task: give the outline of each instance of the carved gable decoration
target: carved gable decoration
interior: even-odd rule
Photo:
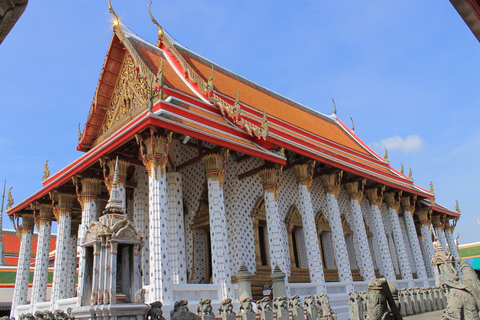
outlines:
[[[117,128],[130,120],[140,112],[148,108],[148,105],[150,88],[146,79],[142,77],[137,77],[137,72],[136,67],[132,58],[126,55],[110,103],[97,139],[94,144],[94,145],[101,141],[105,137],[113,132]]]
[[[138,241],[142,240],[138,233],[138,231],[131,222],[127,220],[122,220],[124,221],[117,222],[114,226],[114,232],[111,239],[114,240],[122,240],[127,241],[129,240]]]
[[[106,227],[104,226],[100,223],[95,221],[96,222],[92,222],[88,228],[86,233],[82,242],[82,244],[86,244],[94,242],[99,239],[98,236],[100,234],[106,233],[107,231]]]
[[[349,224],[347,220],[345,215],[343,215],[341,221],[342,221],[342,225],[343,231],[345,235],[353,235],[353,230],[351,229]]]
[[[287,214],[285,221],[287,228],[299,228],[303,227],[303,223],[299,212],[297,207],[294,203],[290,208]]]
[[[316,216],[315,221],[317,229],[317,232],[330,232],[331,230],[329,226],[329,224],[322,211],[319,211]]]
[[[257,201],[252,211],[252,219],[259,221],[266,221],[266,212],[265,207],[264,198],[262,195]]]

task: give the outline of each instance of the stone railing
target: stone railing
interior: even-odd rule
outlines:
[[[393,313],[392,309],[389,304],[388,295],[392,298],[393,303],[402,317],[419,314],[432,311],[441,310],[445,308],[447,303],[445,293],[443,287],[407,288],[397,290],[394,284],[388,283],[388,294],[378,286],[373,288],[369,284],[369,289],[360,292],[354,291],[349,294],[349,312],[351,320],[362,320],[367,319],[367,315],[375,313],[376,314]],[[373,320],[378,318],[369,318]]]

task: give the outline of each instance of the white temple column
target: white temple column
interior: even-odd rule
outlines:
[[[351,219],[349,219],[350,224],[354,231],[353,235],[357,264],[360,270],[360,272],[365,281],[368,281],[376,278],[373,260],[370,249],[367,235],[360,204],[363,198],[365,180],[360,181],[349,182],[345,184],[346,189],[350,198],[351,214]]]
[[[317,285],[317,293],[326,293],[325,281],[318,238],[315,226],[315,219],[311,199],[310,188],[312,181],[312,176],[314,165],[308,164],[301,164],[294,167],[295,174],[298,187],[299,200],[297,204],[298,209],[301,215],[305,240],[305,247],[309,249],[306,250],[311,282]]]
[[[161,301],[165,305],[172,305],[172,289],[171,284],[169,238],[168,203],[167,183],[166,174],[166,167],[168,160],[168,152],[171,139],[171,134],[166,137],[154,134],[144,139],[137,135],[137,142],[140,144],[142,159],[147,169],[149,176],[149,255],[149,279],[150,289],[148,302]]]
[[[126,201],[126,184],[127,170],[131,164],[129,162],[118,158],[118,167],[117,171],[118,179],[118,183],[117,187],[119,192],[118,196],[121,201],[123,210],[125,212],[127,212]],[[102,158],[100,158],[100,163],[103,169],[104,175],[105,184],[109,192],[111,191],[115,170],[116,163],[117,159],[112,159],[107,162]],[[108,175],[105,173],[108,166]]]
[[[430,286],[429,284],[427,271],[425,265],[423,258],[422,251],[419,243],[414,221],[413,216],[415,208],[415,197],[412,204],[411,201],[411,197],[402,197],[401,201],[404,208],[404,219],[409,242],[410,250],[412,254],[416,269],[418,278],[423,281],[423,286],[426,287]]]
[[[410,263],[409,258],[407,252],[407,247],[405,244],[403,235],[399,220],[398,213],[400,206],[402,191],[398,192],[388,192],[384,194],[386,203],[390,214],[390,219],[393,236],[397,250],[397,254],[399,262],[400,270],[402,275],[402,279],[408,280],[408,287],[414,287],[412,272],[410,267]]]
[[[354,290],[352,273],[346,245],[339,207],[338,206],[337,198],[340,191],[340,184],[343,171],[337,173],[327,174],[321,176],[323,186],[326,193],[327,208],[326,217],[329,223],[331,230],[331,234],[334,252],[339,278],[340,281],[346,283],[346,293]]]
[[[453,239],[452,233],[447,230],[450,226],[445,215],[438,221],[440,222],[437,228],[436,228],[438,236],[446,253],[448,254],[448,250],[450,247],[450,252],[453,256],[455,260],[455,267],[460,278],[463,278],[463,273],[462,275],[461,269],[457,261],[459,257],[458,250],[454,242]],[[450,237],[450,242],[449,242],[447,237]],[[452,245],[449,243],[452,242],[454,243]],[[448,249],[447,245],[448,243]]]
[[[233,298],[233,290],[231,282],[231,274],[229,250],[227,238],[227,230],[225,210],[224,196],[222,187],[226,169],[226,163],[228,155],[228,151],[224,154],[208,154],[202,158],[205,167],[208,189],[209,213],[210,231],[212,262],[212,267],[213,283],[221,285],[221,300],[228,298]]]
[[[431,219],[430,221],[431,215],[431,210],[427,209],[422,209],[416,212],[420,220],[421,226],[421,231],[426,255],[424,258],[425,263],[429,265],[436,280],[438,280],[438,274],[436,274],[435,269],[431,267],[431,261],[435,252],[431,235]]]
[[[455,227],[455,223],[446,222],[446,225],[444,230],[445,234],[445,237],[449,247],[450,251],[455,259],[459,259],[460,258],[458,250],[455,241],[453,237],[453,232]]]
[[[15,283],[14,291],[12,299],[11,312],[11,317],[16,316],[16,310],[17,306],[27,304],[27,297],[29,281],[31,255],[34,221],[32,214],[22,214],[22,226],[17,227],[17,233],[21,241]]]
[[[270,265],[272,272],[277,264],[282,271],[287,272],[290,266],[289,257],[288,247],[284,245],[282,234],[282,225],[283,219],[280,218],[277,197],[280,187],[280,179],[282,172],[282,166],[278,169],[266,169],[259,172],[258,175],[260,176],[264,192],[264,200],[267,225],[268,229],[267,233],[270,262]]]
[[[66,298],[74,297],[77,295],[76,288],[77,263],[77,256],[78,232],[80,221],[80,219],[72,219],[71,224],[71,231],[70,236],[68,242],[69,249],[68,250],[68,259],[67,282],[67,289]]]
[[[373,240],[378,248],[378,261],[382,264],[383,276],[388,280],[386,281],[396,282],[396,277],[394,268],[388,245],[385,229],[380,209],[383,199],[383,193],[384,187],[380,188],[372,188],[365,191],[370,204],[371,212],[371,222],[370,228],[373,235]]]
[[[167,174],[168,207],[170,236],[170,266],[172,283],[178,284],[187,282],[186,271],[185,244],[184,221],[182,186],[182,174],[175,172]]]
[[[134,210],[133,217],[134,223],[143,238],[147,240],[149,231],[148,210],[148,200],[149,202],[148,193],[148,173],[144,168],[136,167],[135,170],[135,181],[138,186],[134,189],[133,204]],[[139,288],[149,284],[149,245],[148,241],[145,241],[142,247],[138,247],[139,251],[136,257],[140,260],[139,269],[134,271],[138,279],[140,286]]]
[[[101,190],[101,180],[94,178],[84,178],[79,182],[74,180],[75,185],[77,186],[77,198],[82,208],[82,214],[81,223],[78,228],[78,239],[80,239],[80,243],[82,243],[86,232],[91,223],[97,220],[98,214],[98,210],[97,196]],[[90,301],[90,297],[84,297],[84,286],[83,286],[86,269],[87,267],[85,263],[85,249],[81,246],[79,246],[79,252],[81,259],[79,259],[78,278],[78,286],[77,295],[82,301],[81,305],[85,305]],[[81,184],[81,191],[78,190]]]
[[[58,224],[57,231],[56,254],[55,259],[53,280],[52,287],[52,296],[51,298],[53,309],[57,309],[56,301],[67,297],[67,286],[68,272],[66,267],[68,264],[68,242],[71,232],[71,212],[73,200],[76,198],[74,194],[57,193],[54,198],[58,203],[53,212],[56,218]]]
[[[444,233],[444,228],[445,224],[444,222],[445,216],[437,215],[432,215],[432,224],[436,235],[442,247],[446,254],[447,252],[448,254],[448,250],[446,241]]]
[[[31,313],[35,312],[37,303],[46,301],[48,277],[48,264],[52,219],[52,205],[51,204],[39,204],[37,207],[37,217],[38,239],[34,275],[31,300]]]

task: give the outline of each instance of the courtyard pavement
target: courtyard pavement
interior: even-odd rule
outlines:
[[[443,313],[443,310],[439,310],[437,311],[429,312],[421,314],[404,317],[402,318],[405,319],[409,319],[428,320],[440,320]]]

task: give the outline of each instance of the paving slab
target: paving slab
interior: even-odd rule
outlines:
[[[428,320],[440,320],[442,316],[443,312],[443,310],[439,310],[437,311],[429,312],[421,314],[414,315],[405,317],[402,318],[404,319],[409,319]]]

